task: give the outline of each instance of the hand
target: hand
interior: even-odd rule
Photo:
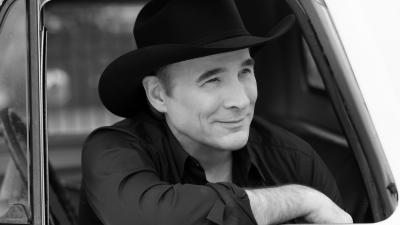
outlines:
[[[347,213],[339,207],[331,200],[323,194],[315,190],[311,195],[306,204],[310,204],[312,210],[308,214],[303,217],[307,222],[314,223],[324,224],[329,223],[353,223],[352,217]]]

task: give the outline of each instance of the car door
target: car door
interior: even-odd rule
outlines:
[[[45,122],[43,113],[44,105],[43,86],[41,48],[41,43],[39,28],[38,5],[37,1],[13,0],[1,1],[0,16],[0,100],[1,120],[0,124],[1,183],[0,199],[1,205],[0,224],[46,224],[47,215],[46,202],[47,202],[45,137],[44,132]]]

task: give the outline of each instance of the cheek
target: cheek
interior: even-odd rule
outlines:
[[[247,94],[251,104],[255,104],[256,101],[258,96],[257,83],[255,78],[250,80],[249,80],[246,85],[246,92]]]
[[[206,119],[210,116],[216,111],[218,110],[219,102],[219,97],[214,93],[205,92],[201,92],[194,90],[186,90],[179,94],[182,96],[178,102],[176,110],[180,110],[177,108],[180,108],[190,114],[191,117],[195,117],[199,120]]]
[[[193,91],[187,92],[186,97],[187,102],[189,102],[192,107],[201,109],[205,110],[215,108],[218,104],[218,100],[220,99],[217,92],[213,91],[195,90],[191,90]]]

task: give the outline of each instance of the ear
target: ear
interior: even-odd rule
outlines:
[[[165,97],[165,92],[162,86],[158,77],[154,76],[146,76],[142,81],[143,87],[144,87],[147,98],[151,105],[152,106],[158,111],[162,113],[166,112]]]

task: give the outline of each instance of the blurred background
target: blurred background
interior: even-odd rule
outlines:
[[[43,12],[44,23],[47,30],[46,49],[46,93],[48,147],[50,161],[62,184],[66,187],[76,210],[78,205],[81,174],[80,169],[82,144],[89,133],[98,127],[112,124],[121,119],[107,111],[101,103],[97,93],[97,86],[100,75],[108,64],[113,60],[136,47],[132,32],[134,22],[139,11],[146,1],[76,1],[54,0],[45,4]],[[0,34],[0,110],[11,109],[24,121],[23,128],[29,133],[29,100],[28,43],[28,33],[25,0],[5,1],[0,0],[1,10],[1,16],[6,15],[1,19]],[[11,154],[9,139],[4,132],[6,128],[0,122],[0,217],[17,201],[23,201],[26,208],[29,208],[29,196],[14,188],[18,186],[26,192],[29,187],[29,183],[15,184],[14,180],[21,181],[15,167]],[[23,150],[25,154],[29,154],[29,137],[25,136],[17,141],[23,144]],[[26,167],[23,173],[30,175]],[[29,169],[29,160],[25,161]],[[19,223],[26,223],[22,219]]]
[[[132,32],[133,23],[135,16],[145,2],[116,3],[80,4],[70,4],[66,1],[55,1],[47,4],[44,15],[47,31],[47,63],[46,67],[47,91],[47,105],[49,114],[48,131],[50,135],[73,135],[85,133],[101,124],[110,124],[118,118],[105,111],[97,95],[97,82],[103,70],[112,60],[126,52],[135,48]],[[1,28],[0,51],[0,109],[10,106],[24,118],[26,113],[27,77],[27,32],[25,10],[23,1],[17,1],[10,11],[4,24]]]
[[[132,49],[136,48],[132,34],[133,26],[137,14],[145,2],[139,1],[132,1],[128,3],[118,2],[107,4],[101,2],[96,4],[71,4],[66,1],[56,1],[47,5],[45,9],[45,22],[48,33],[47,40],[47,96],[49,145],[50,159],[66,183],[80,183],[80,172],[72,170],[80,170],[80,159],[81,147],[85,138],[91,131],[100,126],[109,125],[121,119],[106,110],[98,98],[97,86],[100,75],[108,64],[117,57]]]

